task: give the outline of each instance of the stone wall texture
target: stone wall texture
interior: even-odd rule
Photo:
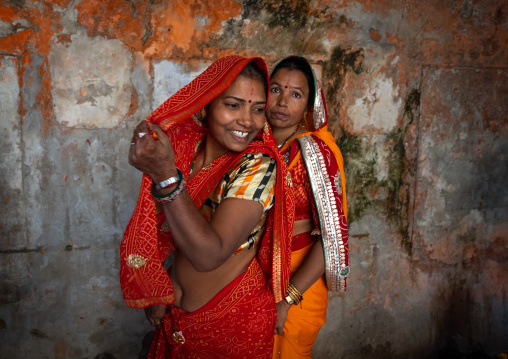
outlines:
[[[119,286],[119,244],[137,198],[141,175],[126,162],[132,129],[157,106],[216,59],[229,54],[261,55],[270,66],[289,54],[307,55],[321,78],[329,106],[330,127],[345,157],[350,232],[351,274],[347,294],[330,293],[327,322],[315,344],[313,358],[445,358],[450,347],[466,355],[476,351],[492,355],[508,351],[508,3],[504,0],[216,0],[0,0],[0,283],[0,359],[25,358],[102,358],[131,359],[142,358],[142,338],[151,331],[142,311],[126,308]]]

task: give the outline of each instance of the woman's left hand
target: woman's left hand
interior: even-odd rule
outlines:
[[[155,305],[151,305],[145,308],[144,307],[145,313],[145,315],[150,324],[156,328],[160,329],[162,327],[162,323],[166,310],[167,305],[157,304]]]
[[[129,164],[150,176],[156,184],[178,174],[175,165],[175,157],[171,142],[169,138],[159,126],[151,123],[147,126],[146,122],[142,121],[136,128],[133,135],[129,152]],[[157,140],[149,134],[152,130],[157,136]]]

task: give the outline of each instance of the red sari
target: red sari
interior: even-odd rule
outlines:
[[[274,204],[268,215],[265,232],[256,258],[247,271],[234,281],[236,286],[241,283],[248,290],[247,281],[256,281],[261,273],[271,289],[270,300],[280,301],[285,294],[290,274],[290,245],[294,212],[292,195],[287,178],[287,168],[279,153],[267,124],[251,144],[241,153],[229,152],[212,162],[206,169],[199,172],[187,182],[186,189],[198,210],[228,169],[244,154],[260,152],[268,154],[277,161],[277,175]],[[150,190],[153,181],[144,174],[137,204],[122,240],[120,251],[121,259],[120,280],[125,301],[129,307],[142,308],[155,304],[171,305],[175,300],[172,283],[162,264],[170,252],[177,248],[170,233],[164,226],[165,216],[163,211],[158,212]],[[176,166],[182,171],[185,177],[189,177],[191,163],[197,145],[206,135],[206,128],[200,121],[199,111],[214,98],[229,87],[248,62],[253,61],[267,74],[266,64],[259,58],[248,59],[237,56],[230,56],[217,61],[194,80],[171,97],[149,116],[147,121],[159,124],[170,138],[174,149]],[[170,343],[177,328],[166,328],[166,317],[164,329],[156,332],[156,340],[168,349],[157,352],[157,358],[168,356],[167,350],[177,352],[165,344]],[[199,341],[194,341],[198,347],[190,348],[190,352],[182,352],[175,357],[194,357],[199,350]],[[201,330],[212,320],[210,312],[204,318]],[[237,315],[245,320],[253,311],[243,311]],[[174,315],[175,309],[167,310],[166,316]],[[238,328],[233,325],[233,329],[242,330],[241,323]],[[230,304],[235,305],[240,302],[233,300]],[[186,346],[191,345],[193,341],[188,340]]]

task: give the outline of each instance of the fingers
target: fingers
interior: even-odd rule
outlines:
[[[152,131],[152,134],[151,132],[153,138],[160,141],[164,144],[167,144],[167,142],[169,139],[163,129],[158,125],[153,123],[149,123],[148,127],[149,131]]]
[[[133,141],[131,142],[136,142],[136,140],[138,140],[142,138],[147,134],[148,134],[149,130],[147,123],[144,119],[143,121],[142,121],[138,124],[134,130],[132,139]]]
[[[151,325],[156,328],[160,329],[162,327],[163,319],[164,318],[159,319],[149,318],[147,318],[150,324]]]
[[[148,132],[148,129],[147,122],[144,120],[137,125],[134,131],[134,134],[137,135],[140,133],[147,132]]]
[[[154,132],[156,132],[158,136],[164,134],[164,132],[160,126],[156,124],[152,123],[149,123],[148,125],[148,129]]]
[[[151,315],[148,313],[146,313],[147,320],[149,321],[150,325],[151,325],[156,328],[160,329],[162,326],[163,321],[163,317],[159,318]]]
[[[150,141],[156,141],[160,139],[165,140],[167,136],[160,126],[156,124],[151,123],[147,124],[144,120],[141,123],[137,125],[133,133],[131,140],[131,148],[135,148],[135,146],[143,142]],[[145,136],[149,134],[151,136]]]
[[[133,135],[131,139],[130,147],[129,152],[135,151],[135,147],[138,142],[139,139],[143,137],[144,136],[140,136],[140,133],[146,133],[148,132],[148,128],[146,122],[147,121],[141,121],[136,127],[133,132]]]
[[[151,325],[158,329],[162,328],[162,326],[163,320],[161,319],[159,320],[153,320],[151,321]]]
[[[130,157],[135,157],[141,148],[143,148],[143,144],[147,144],[151,140],[153,140],[152,136],[145,136],[149,134],[149,129],[147,125],[146,121],[142,121],[142,122],[138,124],[134,130],[130,145],[129,152],[130,161],[134,159]]]
[[[146,318],[152,326],[158,329],[162,327],[164,315],[165,315],[166,306],[164,305],[152,305],[145,308],[144,309]]]
[[[128,157],[129,164],[144,173],[148,175],[155,181],[159,182],[170,177],[172,173],[176,174],[174,153],[170,139],[158,125],[149,123],[149,126],[144,122],[136,126],[131,141]]]

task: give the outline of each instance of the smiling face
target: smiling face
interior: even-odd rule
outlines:
[[[254,138],[264,125],[264,111],[266,103],[266,95],[263,84],[260,80],[240,75],[233,82],[230,87],[210,102],[208,106],[206,119],[208,131],[207,140],[207,150],[217,154],[215,159],[228,151],[241,152],[245,150],[248,145]]]
[[[281,68],[270,78],[270,92],[266,114],[270,125],[275,128],[291,128],[296,126],[301,120],[308,105],[309,87],[307,80],[304,74],[298,70],[292,70],[285,68]]]

